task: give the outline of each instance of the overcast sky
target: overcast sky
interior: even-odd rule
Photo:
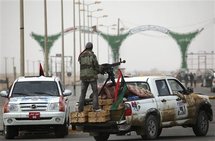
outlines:
[[[141,25],[157,25],[167,28],[172,31],[180,33],[187,33],[203,28],[205,29],[193,40],[188,49],[188,53],[194,52],[195,53],[205,51],[210,52],[215,50],[215,0],[128,0],[101,0],[100,4],[89,6],[91,11],[101,8],[103,11],[97,12],[93,12],[93,16],[97,16],[108,15],[108,18],[99,18],[99,24],[108,25],[117,24],[118,17],[120,20],[120,26],[128,30]],[[145,31],[129,36],[122,44],[120,51],[120,57],[128,62],[121,67],[125,67],[127,71],[142,71],[154,69],[169,71],[171,71],[179,69],[181,64],[181,54],[178,46],[174,40],[169,36],[160,32],[150,31]],[[5,58],[8,58],[8,72],[12,71],[12,59],[14,56],[17,69],[19,73],[20,47],[20,33],[19,0],[0,0],[0,52],[0,73],[5,73]],[[43,54],[40,47],[36,41],[30,37],[30,33],[34,32],[38,34],[44,34],[44,13],[43,0],[24,0],[25,23],[24,27],[25,31],[25,59],[28,63],[29,71],[33,72],[33,63],[39,60],[43,62]],[[60,0],[47,0],[48,12],[48,34],[53,34],[61,32],[61,25]],[[97,52],[97,44],[96,35],[93,36],[94,47],[94,51],[99,57],[99,64],[108,62],[108,46],[106,41],[99,37],[99,55]],[[64,27],[66,28],[73,27],[73,0],[64,0]],[[65,56],[73,56],[74,47],[73,44],[73,33],[65,34]],[[61,52],[61,37],[55,43],[51,51],[50,55],[53,56]],[[77,57],[80,52],[79,48],[79,35],[77,32],[76,43]],[[106,33],[108,28],[98,27],[98,29]],[[110,28],[109,32],[116,35],[117,31]],[[85,3],[92,3],[94,0],[85,0]],[[96,21],[93,17],[93,25],[96,25]],[[79,71],[79,65],[77,61],[77,71]],[[76,20],[78,26],[78,17]],[[69,67],[65,69],[68,71]]]

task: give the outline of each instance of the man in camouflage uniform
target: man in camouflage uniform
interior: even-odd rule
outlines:
[[[80,71],[81,89],[81,94],[79,100],[78,112],[82,112],[84,108],[84,102],[86,95],[87,90],[90,83],[93,93],[93,107],[94,111],[99,111],[98,97],[98,93],[97,82],[99,70],[99,66],[96,55],[94,53],[92,50],[93,48],[93,44],[90,42],[88,42],[85,47],[85,49],[79,56],[78,60],[80,64]]]

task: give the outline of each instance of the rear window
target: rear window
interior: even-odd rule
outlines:
[[[148,83],[144,82],[126,82],[126,84],[136,86],[140,88],[142,88],[150,91],[150,89]]]
[[[58,90],[57,83],[53,81],[31,81],[29,82],[16,82],[13,89],[12,93],[12,97],[27,96],[59,96],[59,92]]]

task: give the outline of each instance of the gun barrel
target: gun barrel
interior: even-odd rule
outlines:
[[[125,63],[127,61],[123,60],[123,62],[120,58],[120,61],[115,63],[109,64],[107,63],[101,64],[103,71],[104,72],[110,71],[113,67],[118,66],[122,63]]]
[[[127,61],[123,60],[123,62],[120,58],[120,61],[112,64],[109,64],[114,67],[115,66],[117,66],[121,64],[121,63],[125,63]]]

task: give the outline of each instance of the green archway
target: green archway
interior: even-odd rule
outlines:
[[[177,33],[170,30],[166,28],[160,26],[152,25],[143,25],[145,26],[141,26],[130,29],[127,33],[123,34],[115,35],[110,35],[100,32],[102,31],[97,31],[99,35],[100,35],[107,41],[111,48],[112,50],[114,63],[115,62],[119,60],[119,50],[123,41],[130,35],[132,35],[139,32],[150,30],[161,32],[168,35],[174,39],[177,43],[179,46],[181,52],[181,56],[182,60],[181,67],[183,69],[187,69],[187,60],[186,56],[189,45],[191,42],[196,36],[199,33],[203,30],[203,28],[199,30],[193,31],[195,32],[183,33]]]
[[[48,36],[47,39],[48,37],[47,42],[48,40],[47,44],[47,48],[48,54],[49,55],[51,48],[56,40],[61,36],[61,33],[59,33],[57,34]],[[45,42],[45,37],[41,35],[39,35],[35,33],[32,32],[31,34],[32,38],[33,38],[37,41],[41,48],[42,48],[43,52],[45,52],[45,46],[44,48]]]
[[[187,69],[187,52],[189,45],[194,38],[195,38],[197,34],[203,30],[202,28],[201,30],[197,30],[193,32],[185,34],[181,34],[174,32],[170,31],[169,34],[172,38],[176,41],[180,48],[182,60],[181,68],[183,69]]]
[[[44,59],[45,61],[45,55],[46,57],[45,52],[45,37],[41,35],[39,35],[35,33],[32,32],[31,34],[32,38],[36,40],[42,49],[43,51]],[[61,33],[59,33],[57,34],[48,36],[47,39],[47,52],[48,56],[49,56],[51,48],[56,40],[61,36]],[[47,68],[48,70],[46,71],[49,71],[49,67]]]
[[[128,35],[129,37],[129,33],[121,34],[117,36],[118,35],[108,35],[101,32],[100,35],[107,41],[111,48],[113,54],[112,58],[113,57],[114,62],[117,62],[119,59],[119,50],[122,43],[127,37]]]
[[[131,29],[127,32],[123,34],[116,35],[112,35],[106,34],[100,31],[95,30],[95,26],[93,29],[87,28],[88,29],[81,27],[77,27],[78,30],[80,30],[83,32],[88,32],[92,33],[95,32],[101,36],[107,41],[111,48],[113,54],[112,58],[113,57],[114,62],[117,62],[119,59],[120,54],[119,53],[120,48],[122,43],[128,36],[144,31],[151,30],[161,32],[168,35],[174,39],[177,43],[179,46],[181,52],[181,56],[182,60],[181,67],[183,69],[187,69],[187,52],[189,45],[194,38],[204,29],[202,27],[202,29],[187,33],[180,33],[174,32],[166,28],[160,26],[152,25],[142,25],[144,26],[139,26]],[[50,50],[56,40],[60,37],[61,33],[62,32],[59,33],[54,35],[48,36],[48,46],[47,44],[48,50],[48,55],[50,52]],[[45,52],[44,43],[44,36],[36,34],[32,32],[31,36],[37,41],[42,48],[43,50],[43,52]],[[67,33],[75,30],[77,29],[72,28],[69,28],[65,30],[64,33]]]
[[[45,59],[45,37],[44,35],[40,35],[33,32],[30,34],[33,39],[35,39],[42,49],[44,56],[44,61]],[[49,53],[47,53],[49,57],[50,51],[55,41],[60,37],[62,32],[59,32],[59,33],[47,36],[47,51]],[[70,28],[68,28],[64,30],[64,34],[68,33],[72,31],[77,30],[72,27]],[[48,66],[48,70],[49,72],[49,68]]]

